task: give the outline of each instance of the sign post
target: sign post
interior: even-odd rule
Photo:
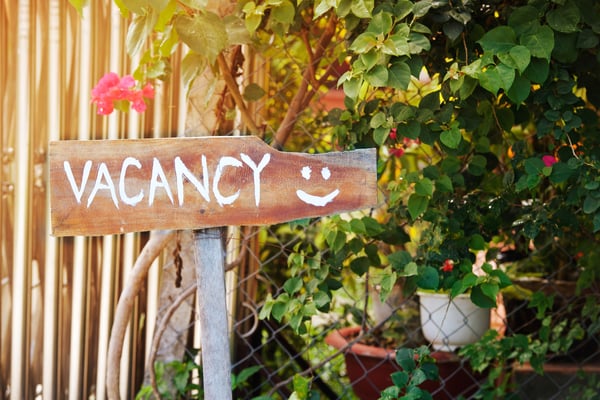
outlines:
[[[226,297],[224,282],[224,251],[219,227],[231,225],[268,225],[304,218],[321,216],[373,207],[377,204],[376,149],[369,149],[321,154],[289,153],[276,151],[254,136],[91,141],[62,141],[49,143],[50,192],[52,233],[56,236],[79,235],[102,235],[165,229],[195,229],[195,254],[200,311],[203,368],[206,399],[231,399],[229,339],[227,334]]]

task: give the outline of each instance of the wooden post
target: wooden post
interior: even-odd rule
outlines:
[[[231,389],[231,371],[229,337],[228,333],[224,268],[224,249],[222,239],[222,230],[218,228],[210,228],[194,231],[195,253],[201,334],[204,395],[206,399],[230,400],[232,396]]]

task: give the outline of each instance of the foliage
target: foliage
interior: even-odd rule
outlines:
[[[280,294],[267,297],[260,317],[287,321],[299,333],[306,332],[306,324],[318,311],[327,311],[345,270],[361,278],[372,268],[380,269],[379,282],[383,299],[400,280],[409,293],[417,288],[447,291],[453,295],[468,292],[475,303],[486,308],[495,305],[498,292],[511,284],[507,275],[490,263],[500,248],[514,249],[529,258],[550,243],[576,256],[575,278],[581,291],[595,284],[600,274],[600,256],[595,245],[600,231],[600,137],[598,133],[600,4],[591,0],[416,0],[240,0],[230,15],[215,15],[202,0],[117,0],[124,15],[133,17],[127,37],[130,53],[141,53],[141,63],[133,77],[139,81],[169,76],[171,56],[181,42],[190,49],[180,68],[187,87],[208,66],[228,81],[232,74],[224,55],[245,44],[260,54],[273,57],[283,43],[296,45],[292,60],[275,56],[272,62],[284,79],[291,79],[290,105],[273,132],[265,132],[244,112],[248,103],[265,97],[269,90],[249,81],[241,91],[234,85],[227,85],[251,133],[260,135],[280,148],[292,134],[292,127],[317,91],[332,85],[336,61],[346,66],[338,81],[345,94],[345,108],[330,112],[317,128],[329,131],[332,143],[319,149],[377,147],[379,156],[378,169],[385,202],[370,214],[322,219],[317,240],[299,243],[287,261],[291,272]],[[536,361],[538,353],[524,337],[489,338],[484,339],[490,354],[510,358],[515,346]],[[541,263],[552,271],[558,258],[551,252]],[[546,334],[535,345],[548,346],[554,336]],[[487,252],[487,262],[476,266],[476,255]]]
[[[187,357],[184,361],[175,360],[167,363],[161,362],[156,362],[155,367],[156,379],[157,383],[156,388],[161,399],[204,399],[202,383],[202,367],[194,361],[194,357]],[[247,384],[248,379],[262,368],[259,366],[253,366],[244,369],[238,374],[232,374],[231,381],[232,391]],[[136,395],[136,400],[143,399],[152,398],[154,391],[151,385],[144,385]],[[194,376],[199,382],[193,382]],[[175,393],[171,392],[175,388]]]
[[[380,400],[391,400],[398,399],[403,400],[416,399],[432,399],[432,395],[418,386],[427,380],[439,380],[439,375],[438,368],[430,354],[429,350],[425,345],[417,348],[401,348],[397,350],[395,360],[402,369],[401,371],[394,372],[391,376],[394,385],[385,389],[381,394]]]

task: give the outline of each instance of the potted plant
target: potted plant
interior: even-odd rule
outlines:
[[[378,147],[380,156],[379,173],[385,204],[367,217],[333,218],[321,221],[323,243],[330,251],[319,261],[327,266],[328,273],[321,276],[296,266],[306,283],[316,277],[321,284],[312,283],[301,290],[303,306],[294,308],[296,318],[310,318],[304,299],[330,300],[344,273],[362,277],[371,266],[383,270],[378,282],[384,299],[400,278],[407,293],[422,289],[443,293],[452,298],[466,293],[478,307],[494,307],[500,291],[511,286],[507,273],[494,262],[498,246],[527,245],[547,235],[560,238],[570,237],[584,227],[594,243],[600,227],[600,144],[596,109],[600,104],[596,91],[600,77],[589,65],[597,65],[598,21],[585,11],[589,8],[598,11],[598,6],[584,1],[555,2],[537,0],[518,6],[503,2],[496,8],[477,3],[421,2],[378,3],[348,37],[349,69],[339,78],[346,95],[345,109],[330,113],[329,118],[336,143],[343,148]],[[598,269],[591,252],[579,261],[579,288],[597,283]],[[276,299],[268,299],[267,305],[280,302]],[[479,254],[485,254],[481,263],[476,259]]]

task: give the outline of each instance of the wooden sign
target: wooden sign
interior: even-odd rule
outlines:
[[[263,225],[372,207],[377,203],[375,149],[369,149],[321,154],[288,153],[276,151],[255,136],[88,141],[66,141],[50,142],[49,148],[52,231],[54,235],[99,235],[163,229],[193,229],[232,225]]]

